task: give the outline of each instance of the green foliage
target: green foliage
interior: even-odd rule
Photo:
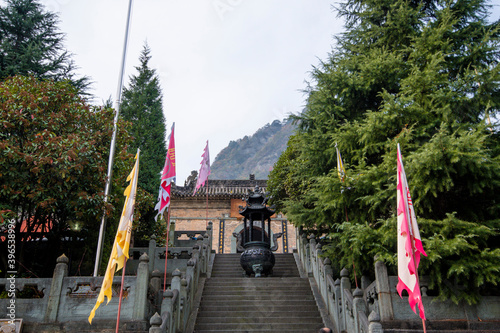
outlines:
[[[498,50],[499,24],[486,24],[488,5],[483,1],[472,2],[350,0],[340,5],[340,15],[346,19],[347,32],[337,38],[337,46],[328,60],[313,70],[314,85],[309,86],[306,109],[302,115],[294,117],[300,128],[270,175],[270,188],[274,202],[281,207],[294,224],[321,235],[327,229],[331,241],[327,253],[339,267],[352,265],[353,260],[362,273],[371,275],[374,254],[395,265],[396,213],[396,145],[401,145],[405,167],[428,258],[422,258],[420,272],[430,276],[432,286],[442,298],[475,302],[484,290],[500,282],[495,264],[498,260],[498,218],[500,211],[500,147],[496,124],[490,124],[488,119],[496,119],[500,107]],[[346,172],[346,182],[339,181],[336,165],[336,144],[342,155]]]
[[[151,57],[148,45],[146,43],[139,59],[142,64],[137,68],[138,74],[131,77],[131,81],[129,87],[124,89],[120,113],[123,119],[132,123],[132,127],[130,133],[134,138],[129,151],[135,154],[137,148],[141,148],[141,153],[139,179],[139,186],[148,192],[149,194],[157,196],[159,187],[160,175],[164,164],[167,151],[166,142],[166,136],[165,119],[163,113],[161,89],[159,85],[159,79],[154,69],[149,68],[148,64]]]
[[[155,235],[157,240],[160,240],[166,233],[166,222],[159,218],[155,222],[155,217],[157,212],[154,208],[157,201],[157,197],[150,194],[141,188],[137,188],[137,198],[135,211],[133,228],[134,236],[134,246],[143,246],[147,247],[152,236]]]
[[[141,64],[137,69],[138,74],[131,77],[129,87],[124,89],[121,107],[121,116],[132,124],[130,133],[134,138],[129,150],[131,153],[135,153],[137,148],[141,148],[138,191],[137,196],[135,220],[138,222],[134,224],[134,246],[147,246],[149,240],[152,235],[163,235],[165,227],[163,222],[153,220],[156,214],[154,208],[160,182],[160,173],[164,165],[167,151],[165,120],[163,113],[161,90],[158,77],[155,70],[149,67],[150,53],[149,47],[146,43],[139,59]]]
[[[58,19],[57,14],[45,11],[42,4],[35,0],[7,0],[5,6],[0,7],[0,80],[16,75],[30,75],[40,79],[69,80],[81,91],[85,91],[89,84],[89,79],[85,77],[81,78],[75,78],[75,67],[69,52],[64,49],[63,43],[64,35],[57,29]]]
[[[453,214],[448,214],[443,220],[419,219],[419,225],[427,257],[421,257],[420,270],[426,272],[430,277],[430,290],[438,294],[441,299],[450,299],[457,303],[461,300],[466,300],[470,304],[477,302],[480,295],[486,295],[490,292],[487,285],[498,285],[500,249],[490,247],[498,241],[499,220],[493,220],[486,225],[460,220]],[[329,241],[327,245],[323,247],[324,254],[331,258],[337,271],[347,266],[351,271],[354,263],[357,272],[372,273],[374,256],[391,265],[392,273],[396,275],[397,256],[394,250],[397,242],[395,229],[397,224],[396,217],[392,217],[386,220],[381,220],[374,223],[353,223],[347,222],[334,226],[328,237]]]
[[[17,76],[0,83],[0,195],[2,215],[6,218],[16,218],[16,227],[17,259],[29,268],[28,257],[39,251],[35,246],[48,246],[37,242],[31,246],[25,241],[29,235],[35,238],[38,232],[46,235],[50,249],[49,255],[33,259],[41,269],[54,266],[55,260],[64,250],[62,239],[66,236],[75,236],[89,240],[85,244],[91,251],[95,251],[94,239],[103,210],[103,193],[111,135],[113,130],[113,110],[88,106],[77,93],[76,89],[68,82],[39,81],[32,77],[23,77]],[[130,158],[125,149],[128,139],[124,124],[120,121],[115,166],[115,179],[117,183],[123,183],[127,175],[124,171],[125,161]],[[112,213],[113,196],[108,209],[108,215]],[[27,228],[24,232],[20,232],[22,226]]]

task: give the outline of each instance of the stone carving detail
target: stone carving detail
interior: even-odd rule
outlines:
[[[258,263],[260,264],[256,264],[252,265],[252,269],[255,274],[255,277],[261,277],[261,274],[263,270],[263,268],[262,264]]]
[[[276,251],[278,248],[278,241],[277,243],[278,238],[279,238],[284,234],[282,233],[277,233],[273,234],[273,243],[274,245],[269,249],[272,251]]]
[[[237,240],[236,239],[236,243],[237,251],[239,252],[243,252],[245,250],[243,246],[242,245],[242,235],[243,234],[234,232],[233,235]]]

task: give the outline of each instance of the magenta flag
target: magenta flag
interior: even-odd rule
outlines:
[[[175,161],[175,141],[174,136],[175,122],[172,126],[171,133],[169,139],[169,144],[168,148],[164,167],[162,172],[157,206],[155,206],[155,210],[158,210],[158,214],[155,216],[155,220],[157,220],[158,216],[164,212],[167,207],[169,207],[170,203],[171,183],[175,181],[176,174]]]
[[[202,160],[200,169],[195,189],[193,193],[193,197],[200,186],[203,186],[208,179],[208,177],[211,173],[210,168],[210,159],[209,154],[208,139],[207,142],[204,152],[202,156]]]
[[[418,272],[417,272],[421,254],[427,256],[423,248],[418,226],[407,181],[403,165],[401,153],[399,144],[398,143],[397,154],[397,215],[398,231],[397,235],[398,249],[398,278],[397,291],[402,298],[402,291],[406,289],[409,295],[408,301],[412,310],[416,313],[416,305],[419,309],[419,316],[425,321],[425,313],[421,295],[418,277]]]

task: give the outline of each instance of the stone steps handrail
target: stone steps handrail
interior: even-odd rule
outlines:
[[[380,261],[374,262],[375,274],[375,281],[370,282],[368,278],[361,276],[359,288],[352,288],[349,276],[349,271],[344,267],[341,272],[334,272],[330,260],[322,257],[321,244],[317,243],[314,235],[308,236],[300,229],[297,233],[297,243],[298,257],[304,271],[315,280],[328,312],[337,332],[359,333],[364,332],[383,332],[382,325],[392,329],[397,329],[410,324],[415,327],[421,326],[421,319],[414,314],[409,305],[406,297],[400,298],[396,290],[398,276],[389,276],[386,265]],[[450,301],[439,301],[436,297],[427,295],[428,277],[422,275],[420,282],[422,297],[426,311],[427,322],[435,327],[454,325],[455,329],[461,329],[465,326],[485,331],[494,327],[500,327],[500,296],[483,296],[480,304],[472,305],[461,303],[457,305]]]

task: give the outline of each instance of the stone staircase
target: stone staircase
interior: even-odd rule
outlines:
[[[215,254],[211,277],[206,280],[194,329],[195,333],[210,332],[250,332],[254,333],[278,331],[295,332],[316,332],[324,325],[308,279],[300,277],[293,254],[275,254],[276,260],[272,276],[259,278],[246,277],[239,263],[240,254]]]

